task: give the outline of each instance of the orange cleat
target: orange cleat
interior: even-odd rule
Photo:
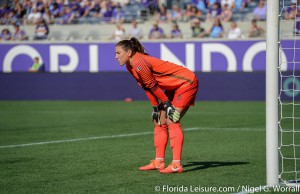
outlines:
[[[160,170],[159,169],[160,173],[166,174],[171,173],[179,173],[183,172],[183,166],[180,164],[179,164],[172,162],[174,163],[172,163],[166,168]]]
[[[164,160],[152,160],[151,159],[150,164],[143,166],[139,167],[139,170],[145,171],[152,170],[161,170],[165,168],[165,165]]]

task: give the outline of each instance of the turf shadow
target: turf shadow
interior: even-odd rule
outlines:
[[[203,169],[219,167],[226,166],[244,165],[249,164],[249,162],[227,162],[214,161],[210,161],[206,162],[188,162],[188,164],[183,165],[184,168],[189,168],[183,171],[187,172],[199,170],[203,170]],[[188,167],[193,167],[191,168]]]

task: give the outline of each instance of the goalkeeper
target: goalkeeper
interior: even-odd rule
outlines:
[[[180,123],[181,118],[183,117],[189,108],[189,105],[193,107],[198,88],[198,80],[194,73],[184,67],[153,57],[146,53],[145,49],[137,39],[133,37],[129,40],[123,40],[117,43],[115,49],[116,59],[121,66],[126,65],[127,69],[134,77],[137,81],[139,85],[143,88],[153,107],[152,120],[154,123],[154,143],[156,150],[156,156],[154,160],[151,160],[150,164],[140,167],[139,170],[158,170],[162,173],[170,173],[183,172],[183,167],[181,163],[181,159],[184,137]],[[166,146],[168,142],[168,137],[170,140],[170,145],[172,149],[173,157],[172,163],[167,168],[164,161]]]

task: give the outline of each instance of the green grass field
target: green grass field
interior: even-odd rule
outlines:
[[[160,174],[156,171],[146,172],[137,171],[138,167],[147,163],[154,158],[153,135],[153,128],[150,116],[152,109],[149,102],[137,102],[127,103],[119,101],[110,102],[42,101],[15,101],[10,102],[2,101],[0,105],[0,193],[163,193],[169,193],[181,187],[187,187],[195,190],[199,187],[232,187],[236,190],[223,193],[230,193],[241,192],[242,186],[255,187],[266,184],[265,177],[265,103],[261,102],[197,102],[196,106],[191,108],[182,121],[185,137],[183,156],[184,173],[166,175]],[[166,163],[171,162],[171,151],[168,145],[166,156]]]

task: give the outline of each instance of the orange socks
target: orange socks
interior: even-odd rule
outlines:
[[[163,159],[165,158],[165,154],[166,146],[168,142],[168,127],[169,129],[170,147],[172,148],[173,156],[173,162],[178,162],[180,163],[184,138],[184,137],[180,123],[175,123],[168,126],[167,125],[155,126],[154,131],[154,144],[156,148],[156,159]]]
[[[170,141],[170,145],[172,149],[173,155],[173,160],[174,162],[178,161],[180,163],[181,158],[182,150],[183,145],[184,137],[180,123],[174,123],[168,126],[169,130]]]
[[[154,145],[156,148],[156,159],[164,159],[165,157],[165,153],[166,147],[168,140],[168,126],[166,125],[162,125],[160,126],[155,126],[154,131]]]

